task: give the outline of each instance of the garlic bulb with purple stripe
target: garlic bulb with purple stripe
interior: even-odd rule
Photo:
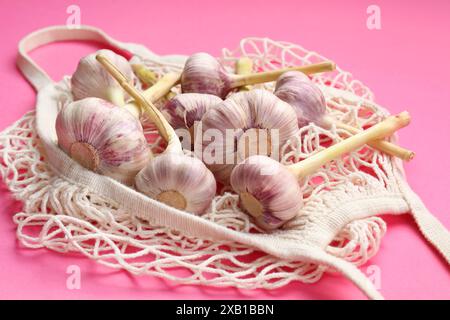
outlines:
[[[309,74],[335,70],[335,64],[329,61],[311,65],[285,68],[276,70],[251,74],[229,74],[217,59],[206,53],[196,53],[189,57],[186,61],[181,80],[182,93],[205,93],[219,96],[223,99],[235,88],[255,84],[274,81],[283,73],[292,70],[297,70]]]
[[[141,192],[152,198],[181,210],[199,214],[205,212],[209,207],[216,192],[216,182],[213,175],[205,166],[201,160],[176,152],[166,152],[154,158],[136,177],[136,188]]]
[[[123,106],[128,98],[126,93],[115,80],[115,79],[108,74],[96,59],[96,55],[100,53],[106,56],[114,62],[122,72],[126,75],[132,85],[134,78],[134,74],[130,64],[123,56],[117,54],[110,50],[104,49],[96,52],[85,57],[80,60],[76,70],[71,79],[72,95],[73,93],[74,100],[78,100],[89,97],[96,97],[110,102],[117,106]]]
[[[284,166],[278,162],[265,156],[252,156],[237,165],[232,171],[230,181],[233,189],[239,196],[241,208],[255,218],[255,222],[263,229],[270,230],[278,228],[299,213],[303,203],[302,194],[298,181],[313,173],[326,163],[347,153],[358,149],[368,142],[381,139],[392,134],[397,130],[408,125],[411,117],[405,112],[395,116],[391,116],[370,128],[321,151],[300,162],[288,166]]]
[[[274,93],[277,97],[293,106],[296,113],[299,127],[303,127],[311,122],[321,125],[322,119],[326,112],[326,103],[325,98],[321,90],[303,73],[294,71],[290,71],[285,73],[278,78]]]
[[[231,89],[231,83],[228,75],[224,67],[220,64],[218,60],[206,53],[200,53],[192,54],[186,62],[182,73],[181,82],[182,93],[204,93],[219,96],[217,97],[225,98],[228,93]]]
[[[257,155],[248,158],[234,168],[230,178],[230,182],[233,189],[240,197],[240,204],[242,209],[253,217],[256,224],[267,230],[275,229],[294,217],[300,210],[303,204],[302,193],[296,177],[283,165],[271,158]]]
[[[260,89],[256,89],[246,92],[235,93],[221,103],[206,112],[201,121],[203,137],[203,160],[215,175],[218,180],[224,183],[228,183],[229,176],[234,166],[243,160],[249,155],[261,154],[276,157],[284,143],[297,133],[298,129],[295,112],[290,105],[284,102],[268,91]]]
[[[123,108],[117,107],[106,101],[98,98],[86,98],[71,103],[62,108],[56,119],[56,131],[60,148],[73,159],[86,168],[103,175],[111,177],[126,184],[132,184],[137,173],[147,164],[152,156],[143,133],[143,129],[139,121],[131,114]]]

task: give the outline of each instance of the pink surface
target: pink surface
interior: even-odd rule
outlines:
[[[350,71],[373,90],[379,103],[389,108],[393,113],[409,109],[414,122],[400,133],[402,144],[416,150],[417,158],[405,166],[410,183],[432,212],[450,229],[449,165],[450,107],[449,75],[450,71],[450,2],[446,1],[353,1],[250,1],[222,4],[215,1],[89,1],[16,1],[0,0],[0,29],[2,41],[0,61],[1,104],[0,131],[5,128],[34,106],[35,94],[16,69],[14,63],[17,43],[21,37],[38,28],[56,24],[64,24],[68,16],[65,8],[76,3],[81,9],[81,23],[100,27],[119,40],[141,43],[160,54],[176,53],[189,54],[199,51],[206,51],[218,55],[222,47],[235,48],[243,36],[259,36],[293,42],[314,50],[334,60],[344,69]],[[179,286],[151,277],[134,277],[124,272],[111,270],[85,258],[61,255],[45,250],[22,249],[15,239],[15,227],[11,216],[20,209],[20,205],[12,200],[3,183],[0,188],[0,298],[44,298],[59,299],[92,298],[225,299],[236,298],[287,299],[308,299],[363,298],[362,294],[341,276],[326,275],[319,283],[312,285],[294,283],[273,291],[244,291],[231,288],[211,288],[192,286]],[[366,272],[367,266],[376,265],[381,269],[381,292],[387,299],[450,299],[449,269],[442,258],[423,240],[410,216],[387,217],[388,232],[384,238],[380,251],[362,270]],[[38,50],[32,55],[56,79],[73,72],[80,57],[92,51],[94,46],[67,43]],[[368,30],[366,26],[366,8],[375,3],[381,8],[382,30]],[[67,267],[75,264],[81,268],[81,290],[66,289]]]

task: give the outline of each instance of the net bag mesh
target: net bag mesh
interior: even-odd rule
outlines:
[[[137,275],[147,275],[165,278],[177,283],[274,289],[295,281],[313,283],[319,280],[325,272],[334,272],[329,267],[312,263],[278,258],[247,245],[231,241],[214,241],[184,234],[167,226],[156,225],[123,209],[120,203],[102,197],[89,188],[59,175],[47,165],[45,152],[35,131],[36,112],[32,110],[0,134],[0,173],[4,182],[15,198],[23,203],[23,207],[13,218],[17,228],[17,237],[22,245],[28,248],[44,248],[63,253],[74,252],[92,259],[99,263],[115,269],[123,269]],[[301,182],[305,205],[300,214],[274,234],[284,238],[315,242],[329,253],[357,265],[362,265],[375,255],[386,230],[384,220],[375,216],[352,220],[330,239],[318,239],[307,235],[316,231],[310,228],[311,222],[326,220],[332,203],[352,201],[355,195],[371,195],[397,196],[401,193],[394,177],[394,166],[401,167],[395,160],[369,147],[364,147],[324,166]],[[378,123],[388,115],[388,111],[377,105],[370,90],[351,75],[338,67],[334,72],[315,75],[311,78],[323,89],[327,102],[328,114],[335,119],[360,128]],[[220,58],[232,73],[235,61],[242,56],[250,57],[259,71],[296,65],[305,65],[327,60],[318,54],[294,44],[258,38],[244,38],[235,51],[224,49]],[[299,161],[324,149],[324,145],[338,142],[351,134],[339,128],[324,129],[311,123],[300,130],[297,135],[283,146],[281,163],[287,164]],[[225,187],[214,199],[208,211],[202,218],[243,233],[263,233],[239,208],[237,195]],[[136,55],[131,61],[142,63],[159,75],[172,71],[181,71],[183,66],[176,63],[162,64],[147,57]],[[145,120],[144,125],[152,150],[157,154],[164,150],[160,138],[154,139],[156,131],[152,124]],[[67,77],[58,83],[60,108],[71,101],[70,81]],[[273,83],[257,86],[273,91]],[[179,88],[174,88],[174,92],[179,93]]]

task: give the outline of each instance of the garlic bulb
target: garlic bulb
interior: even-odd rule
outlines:
[[[293,106],[296,113],[299,127],[303,127],[311,122],[321,125],[322,119],[326,112],[326,103],[325,98],[321,90],[303,73],[295,71],[291,71],[285,73],[278,78],[274,93],[277,97]]]
[[[253,217],[256,224],[267,230],[277,228],[287,221],[293,218],[300,210],[303,204],[302,193],[298,182],[296,178],[287,168],[276,161],[266,156],[255,155],[246,159],[235,167],[232,172],[230,179],[231,186],[235,192],[239,194],[240,204],[242,209]]]
[[[234,166],[251,154],[258,154],[269,155],[276,158],[282,145],[298,132],[298,128],[295,113],[291,106],[284,102],[268,91],[260,89],[256,89],[246,92],[235,93],[221,103],[206,112],[201,121],[203,137],[203,159],[219,181],[228,183],[229,176]]]
[[[137,173],[149,162],[151,155],[140,122],[124,109],[115,106],[104,100],[97,98],[86,98],[71,103],[61,109],[56,120],[56,131],[60,148],[76,161],[86,168],[98,173],[111,177],[126,184],[131,184]]]
[[[95,58],[97,54],[102,54],[106,56],[117,65],[120,70],[126,75],[132,85],[134,78],[133,71],[128,61],[123,57],[113,52],[113,51],[104,49],[96,52],[85,57],[80,60],[76,70],[71,79],[72,95],[73,93],[74,100],[78,100],[89,97],[97,97],[108,101],[118,106],[123,106],[128,98],[128,96],[120,86],[102,67]]]
[[[179,94],[169,101],[162,107],[161,111],[168,120],[174,129],[185,128],[192,130],[195,122],[201,120],[206,111],[224,101],[215,95],[192,93],[186,93],[184,94]]]
[[[301,71],[308,74],[334,70],[336,66],[331,62],[324,62],[317,64],[305,66],[286,68],[278,70],[251,74],[228,74],[224,68],[217,59],[206,53],[196,53],[188,58],[183,71],[181,81],[182,93],[204,93],[216,95],[224,99],[232,89],[248,85],[267,82],[276,80],[282,73],[292,70]]]
[[[213,175],[198,158],[186,156],[180,153],[166,152],[157,157],[136,176],[136,188],[141,192],[152,198],[181,210],[196,213],[203,213],[209,206],[216,192],[216,183]]]
[[[196,53],[189,57],[182,72],[181,84],[182,92],[185,93],[202,93],[215,95],[224,99],[231,89],[231,85],[229,77],[223,66],[213,57],[206,53]]]
[[[137,189],[148,196],[175,208],[188,211],[197,214],[201,214],[209,207],[216,192],[216,183],[213,175],[199,159],[184,155],[180,142],[174,130],[157,108],[132,86],[128,84],[124,75],[104,56],[100,55],[96,57],[105,68],[141,106],[147,114],[150,119],[154,122],[161,136],[167,141],[168,145],[165,151],[147,164],[145,168],[139,172],[136,177],[135,184]]]
[[[302,127],[312,122],[319,126],[328,128],[334,125],[339,128],[347,131],[353,134],[357,134],[360,130],[327,116],[326,111],[326,102],[323,94],[319,87],[315,84],[303,73],[295,71],[291,71],[285,73],[278,78],[275,89],[274,94],[282,100],[288,103],[293,107],[297,114],[298,126]],[[369,145],[381,151],[408,161],[414,157],[414,152],[394,144],[387,141],[372,141]]]
[[[358,149],[370,141],[381,139],[392,134],[397,130],[409,124],[411,117],[405,112],[396,116],[392,116],[370,128],[338,143],[300,162],[288,166],[284,166],[276,161],[265,156],[251,156],[236,166],[231,174],[230,182],[234,191],[239,194],[241,208],[255,218],[255,222],[264,229],[269,230],[277,228],[298,214],[302,206],[302,194],[298,184],[298,180],[312,174],[324,164],[339,157],[345,153]]]

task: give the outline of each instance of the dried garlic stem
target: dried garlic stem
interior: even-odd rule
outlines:
[[[391,116],[370,128],[340,142],[298,163],[288,166],[288,169],[299,178],[304,177],[313,173],[319,168],[326,163],[341,156],[349,151],[354,150],[374,140],[378,140],[391,135],[400,128],[407,126],[410,122],[410,116],[406,111],[395,116]]]
[[[330,61],[322,62],[321,63],[302,66],[285,68],[277,70],[243,75],[233,75],[231,79],[231,86],[232,88],[261,83],[273,81],[277,80],[278,77],[284,73],[290,71],[299,71],[307,75],[324,72],[332,71],[336,69],[335,63]]]
[[[108,58],[103,55],[97,55],[97,59],[119,83],[122,87],[129,95],[133,97],[136,102],[142,107],[149,117],[155,124],[160,134],[163,138],[168,144],[167,149],[172,148],[176,148],[180,151],[182,150],[180,142],[174,130],[173,129],[158,109],[151,102],[146,99],[144,95],[137,90],[131,85],[129,83],[125,76],[110,62]]]
[[[385,140],[377,140],[375,141],[371,141],[368,145],[380,151],[385,153],[399,158],[403,160],[408,161],[412,160],[415,156],[414,152],[398,145]],[[327,125],[335,124],[337,128],[346,130],[352,134],[355,135],[363,131],[359,129],[341,122],[332,120],[328,117],[324,117],[323,120]]]
[[[253,60],[247,57],[241,57],[236,61],[235,70],[237,75],[241,75],[252,74],[253,70]],[[239,91],[249,91],[252,87],[248,85],[239,88]]]

